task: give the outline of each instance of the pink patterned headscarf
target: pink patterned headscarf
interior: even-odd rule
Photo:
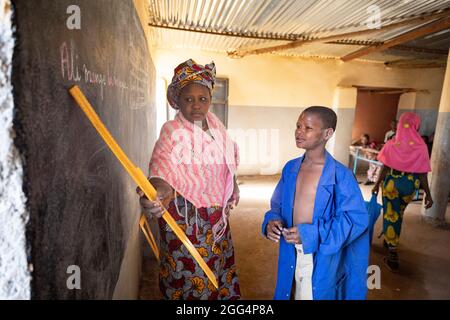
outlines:
[[[427,146],[418,132],[421,120],[417,114],[410,112],[404,112],[400,118],[395,137],[387,142],[378,155],[377,159],[387,166],[400,171],[412,173],[425,173],[431,171],[429,155]]]
[[[175,109],[179,109],[178,104],[177,106],[178,97],[182,89],[187,85],[193,83],[198,83],[209,88],[210,92],[213,88],[215,82],[216,70],[214,62],[212,62],[204,66],[197,64],[194,60],[190,59],[175,67],[174,74],[171,84],[168,87],[167,94],[167,98],[170,105]]]

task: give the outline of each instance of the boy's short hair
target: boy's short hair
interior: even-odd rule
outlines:
[[[310,106],[303,111],[303,113],[311,113],[315,114],[320,117],[320,118],[325,126],[325,129],[330,128],[332,128],[335,132],[337,121],[337,116],[335,112],[331,109],[323,106]]]

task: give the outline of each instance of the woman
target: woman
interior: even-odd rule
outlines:
[[[239,200],[239,191],[235,178],[238,161],[237,146],[229,137],[224,126],[216,116],[209,112],[215,78],[215,63],[203,66],[189,59],[175,69],[173,79],[167,90],[167,97],[170,105],[178,111],[174,120],[164,123],[154,149],[150,163],[149,179],[156,189],[161,203],[184,231],[218,279],[219,289],[215,289],[195,260],[163,219],[158,219],[161,237],[160,250],[161,263],[159,277],[160,290],[165,299],[240,299],[240,291],[234,259],[234,252],[228,220],[229,212]],[[143,197],[142,191],[138,190],[141,196],[141,203],[145,212],[152,217],[160,218],[163,210],[159,202],[150,201]]]
[[[405,112],[400,118],[399,123],[395,137],[388,141],[378,155],[378,160],[384,164],[383,170],[372,191],[374,193],[378,193],[380,184],[383,180],[382,192],[383,206],[383,222],[384,244],[389,250],[389,255],[383,259],[390,271],[397,272],[399,267],[397,248],[398,247],[404,211],[419,188],[423,189],[425,193],[425,207],[430,208],[433,202],[429,188],[427,177],[427,173],[431,171],[430,162],[427,147],[418,132],[420,125],[420,118],[417,114],[410,112]]]

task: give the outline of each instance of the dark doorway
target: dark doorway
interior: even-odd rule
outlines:
[[[396,119],[397,115],[399,101],[401,93],[392,89],[380,88],[358,88],[357,101],[355,113],[355,118],[352,133],[352,140],[358,139],[363,134],[369,134],[371,141],[375,141],[378,143],[383,143],[386,132],[390,130],[390,125],[391,121]]]

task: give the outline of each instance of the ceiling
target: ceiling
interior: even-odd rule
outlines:
[[[258,0],[148,0],[152,41],[155,46],[165,48],[189,48],[228,53],[231,57],[244,59],[248,56],[258,54],[273,54],[287,56],[329,59],[340,59],[347,61],[356,59],[384,63],[392,67],[407,67],[411,65],[425,67],[440,67],[445,66],[450,45],[450,0]]]

